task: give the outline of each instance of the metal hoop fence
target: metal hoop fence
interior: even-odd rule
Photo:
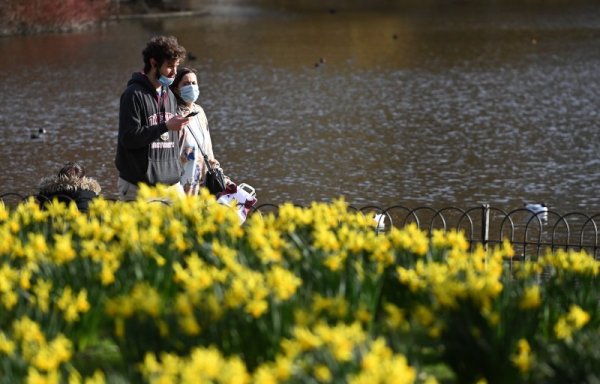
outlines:
[[[516,255],[513,260],[534,259],[548,250],[584,250],[596,259],[600,258],[600,251],[598,225],[600,214],[591,215],[579,212],[563,214],[551,210],[535,213],[526,208],[513,209],[509,211],[486,204],[470,208],[449,207],[435,208],[427,206],[410,207],[399,205],[388,207],[371,206],[357,207],[350,206],[351,209],[373,218],[376,231],[383,232],[393,227],[400,228],[412,223],[431,236],[436,229],[446,231],[453,230],[462,231],[473,249],[476,244],[481,244],[485,247],[502,244],[506,239],[512,244]],[[263,204],[254,208],[254,212],[277,212],[278,206],[273,204]]]
[[[551,210],[535,213],[526,208],[507,210],[485,204],[471,208],[449,207],[435,208],[428,206],[409,207],[401,205],[381,207],[373,205],[361,207],[348,206],[350,210],[373,218],[375,230],[379,233],[389,231],[391,227],[400,228],[412,223],[431,236],[436,229],[446,231],[453,230],[462,231],[473,249],[476,244],[481,244],[485,247],[501,244],[507,239],[512,245],[517,256],[512,260],[535,259],[548,250],[555,251],[560,249],[567,250],[585,251],[596,259],[600,259],[600,251],[598,225],[600,214],[588,214],[580,212],[571,212],[564,214]],[[0,195],[0,201],[9,206],[15,206],[32,196],[40,200],[38,196],[8,192]],[[264,203],[252,208],[250,215],[257,214],[278,213],[279,205]]]

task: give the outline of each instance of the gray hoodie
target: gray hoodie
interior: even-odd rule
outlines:
[[[120,103],[118,142],[115,164],[119,172],[119,177],[133,184],[144,183],[151,185],[161,184],[172,185],[178,183],[183,173],[179,159],[179,133],[167,129],[166,122],[176,114],[177,106],[175,96],[168,87],[163,87],[162,94],[157,94],[156,90],[145,74],[137,71],[132,76],[126,89],[121,96]]]

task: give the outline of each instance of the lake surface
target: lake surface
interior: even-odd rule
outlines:
[[[0,54],[6,69],[1,72],[0,116],[3,172],[0,178],[0,192],[33,193],[40,178],[58,170],[66,160],[80,160],[103,187],[104,196],[115,198],[117,175],[114,162],[118,124],[119,98],[131,73],[142,69],[141,51],[151,35],[173,34],[197,59],[184,63],[199,69],[200,101],[208,116],[216,156],[233,181],[249,183],[257,189],[259,203],[329,201],[341,196],[354,206],[425,205],[471,207],[485,202],[508,210],[521,207],[524,201],[542,201],[556,211],[600,212],[600,128],[600,5],[581,5],[564,8],[416,8],[386,12],[305,12],[264,11],[245,8],[243,12],[150,20],[121,20],[101,29],[82,33],[0,38]],[[29,138],[40,127],[49,131],[42,140]]]

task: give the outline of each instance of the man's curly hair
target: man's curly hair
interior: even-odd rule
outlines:
[[[186,51],[184,47],[180,45],[174,36],[156,36],[149,41],[142,53],[144,62],[144,73],[148,73],[150,71],[151,67],[150,59],[152,58],[156,60],[159,67],[166,61],[169,61],[179,59],[182,63],[186,56]]]

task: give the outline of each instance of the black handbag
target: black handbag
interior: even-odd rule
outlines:
[[[226,186],[225,180],[225,176],[220,168],[212,168],[209,163],[207,155],[203,154],[204,159],[207,166],[207,173],[206,173],[204,186],[209,190],[211,194],[215,195],[215,196],[224,191]]]

